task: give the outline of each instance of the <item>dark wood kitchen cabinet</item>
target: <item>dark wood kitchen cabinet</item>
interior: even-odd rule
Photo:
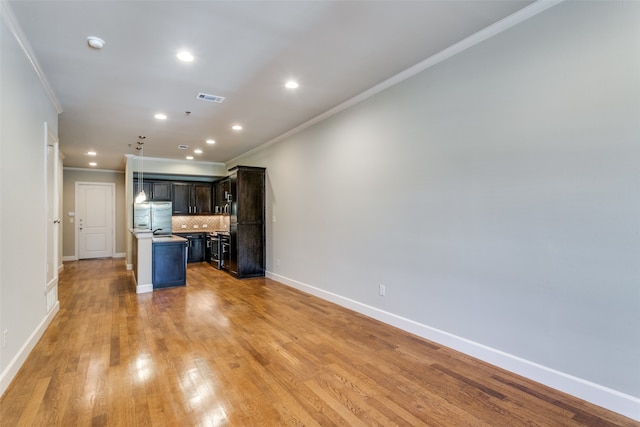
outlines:
[[[198,237],[189,238],[189,246],[187,258],[187,262],[201,262],[205,260],[205,238],[202,234]]]
[[[194,204],[194,214],[198,214],[209,215],[213,213],[212,206],[212,183],[197,183],[193,184]]]
[[[151,183],[150,196],[150,200],[157,201],[171,201],[171,191],[172,187],[170,182],[158,181],[159,182],[153,181]]]
[[[238,166],[230,169],[229,183],[231,198],[230,221],[230,248],[228,270],[231,274],[239,278],[264,276],[265,270],[265,168],[242,166]]]
[[[142,184],[139,179],[134,179],[133,182],[133,196],[134,200],[140,191],[143,190],[147,196],[148,198],[151,191],[151,181],[143,180]]]
[[[173,208],[173,215],[210,215],[213,213],[212,208],[212,183],[196,183],[174,182],[172,185],[173,198],[172,196]]]
[[[191,190],[191,185],[187,183],[173,183],[172,186],[173,194],[172,203],[173,215],[187,215],[191,214],[191,198],[190,194]]]
[[[171,194],[172,187],[171,182],[163,181],[143,180],[142,188],[147,196],[147,201],[172,201],[172,192]],[[134,178],[133,185],[134,193],[134,198],[139,193],[140,189],[139,180]]]
[[[214,214],[223,214],[228,213],[228,207],[225,212],[225,206],[228,206],[227,196],[229,193],[229,181],[228,177],[223,179],[219,180],[214,183]]]
[[[180,237],[186,238],[188,240],[187,245],[188,248],[187,253],[187,263],[197,262],[201,262],[205,260],[205,250],[206,238],[205,233],[173,233]]]

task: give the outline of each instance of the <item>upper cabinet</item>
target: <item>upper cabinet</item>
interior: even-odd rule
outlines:
[[[142,188],[147,196],[147,201],[172,201],[173,215],[212,215],[214,212],[214,183],[204,182],[165,181],[161,180],[144,179],[141,184],[137,178],[133,179],[133,194],[134,198]],[[227,190],[228,188],[228,179],[227,181]]]
[[[213,213],[212,204],[212,198],[213,192],[211,183],[193,183],[194,205],[194,214],[205,214],[209,215]]]
[[[192,209],[191,198],[191,184],[187,183],[173,183],[172,186],[173,192],[172,207],[174,215],[187,215],[191,214]]]
[[[265,168],[244,166],[236,166],[230,170],[230,177],[229,175],[231,200],[230,219],[231,223],[263,223],[265,214]]]
[[[172,192],[171,194],[172,187],[170,182],[160,182],[162,181],[156,182],[155,181],[151,183],[151,193],[150,200],[159,201],[170,201],[172,198]]]
[[[214,183],[214,213],[218,214],[222,214],[229,213],[230,203],[231,199],[230,190],[229,178],[224,178],[219,180]]]
[[[139,185],[139,181],[136,179],[134,179],[133,184],[134,194],[134,198],[138,194],[140,190],[143,189],[146,195],[148,201],[172,201],[172,189],[171,182],[163,181],[143,180],[142,184],[142,188]]]
[[[173,215],[210,215],[213,213],[212,206],[212,183],[202,183],[172,182],[172,188],[173,196],[172,200],[173,204]]]

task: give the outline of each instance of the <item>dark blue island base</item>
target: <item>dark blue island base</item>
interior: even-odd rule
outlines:
[[[153,289],[181,286],[186,286],[187,247],[187,239],[176,236],[161,236],[153,238],[152,249],[152,277]]]

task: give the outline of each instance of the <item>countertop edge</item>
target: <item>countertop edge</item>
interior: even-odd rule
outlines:
[[[155,243],[183,243],[188,241],[188,239],[178,236],[173,235],[169,236],[164,235],[166,236],[156,236],[152,238],[152,242]]]

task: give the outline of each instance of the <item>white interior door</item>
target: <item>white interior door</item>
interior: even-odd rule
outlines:
[[[114,188],[114,184],[92,183],[76,183],[76,233],[78,244],[78,259],[113,257],[113,252]]]
[[[59,175],[58,166],[58,143],[54,135],[50,134],[45,122],[46,166],[46,204],[47,214],[46,237],[46,286],[47,312],[54,308],[58,300],[57,296],[59,253],[58,251],[61,222],[59,215],[59,186],[58,179]]]

